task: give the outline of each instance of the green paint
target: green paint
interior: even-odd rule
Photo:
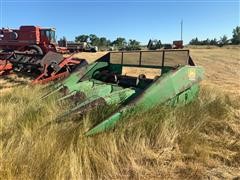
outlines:
[[[175,99],[175,103],[178,102],[181,104],[183,103],[187,103],[195,99],[198,93],[198,85],[199,81],[203,78],[203,70],[201,67],[191,66],[180,67],[177,71],[171,71],[162,76],[149,87],[140,95],[135,99],[134,103],[126,106],[92,129],[85,135],[93,135],[104,131],[113,127],[126,111],[128,109],[134,106],[139,107],[143,107],[143,109],[147,110],[155,106],[171,100],[171,99]]]
[[[106,120],[104,121],[100,124],[94,128],[88,131],[88,133],[87,131],[85,135],[87,136],[91,136],[105,131],[109,129],[114,127],[115,125],[120,119],[122,115],[122,113],[120,112],[118,112],[116,113]]]
[[[116,91],[107,96],[103,97],[106,103],[109,105],[119,104],[123,102],[133,95],[136,91],[135,90],[128,88],[123,89],[118,91]]]
[[[100,94],[95,94],[86,99],[80,103],[70,110],[64,113],[62,116],[63,117],[75,112],[76,112],[81,109],[97,101],[102,99],[108,105],[114,105],[119,104],[123,102],[127,99],[136,92],[135,91],[135,90],[129,88],[125,88],[127,89],[124,89],[112,92],[113,93],[106,93],[106,95]]]
[[[158,65],[130,64],[111,64],[111,59],[103,59],[82,68],[76,73],[74,73],[58,86],[58,90],[64,87],[68,89],[68,94],[59,100],[66,99],[73,96],[78,92],[84,95],[84,100],[79,100],[78,104],[72,109],[66,112],[65,115],[73,113],[88,107],[92,108],[99,105],[103,102],[109,105],[119,104],[123,105],[117,112],[87,132],[86,135],[93,135],[114,127],[115,125],[127,111],[133,107],[138,107],[142,109],[147,110],[157,105],[165,103],[173,106],[180,105],[184,105],[192,101],[197,97],[199,90],[199,83],[203,78],[203,68],[196,66],[188,66],[187,59],[185,65],[180,66],[176,69],[173,67],[166,66],[162,67],[158,62]],[[161,77],[151,83],[152,82],[141,79],[136,87],[136,84],[133,78],[131,82],[127,81],[127,86],[122,87],[117,84],[126,83],[123,76],[116,78],[115,77],[122,74],[122,70],[124,66],[135,67],[152,68],[159,69],[159,76],[161,68]],[[109,80],[114,73],[115,82]],[[105,82],[112,82],[116,84],[107,83]],[[175,54],[178,51],[174,51]],[[119,79],[124,81],[118,81]]]

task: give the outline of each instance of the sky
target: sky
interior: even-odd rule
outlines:
[[[73,40],[77,35],[86,34],[95,34],[100,37],[103,36],[111,40],[121,37],[128,39],[135,39],[141,42],[141,44],[146,44],[149,39],[159,39],[164,43],[170,43],[181,38],[180,23],[183,19],[183,39],[185,44],[189,42],[192,38],[198,37],[199,39],[214,38],[220,39],[220,36],[226,35],[231,38],[233,29],[240,24],[239,0],[0,0],[0,27],[18,28],[22,25],[36,25],[44,27],[55,27],[57,31],[57,37],[58,39],[64,36],[69,40]]]

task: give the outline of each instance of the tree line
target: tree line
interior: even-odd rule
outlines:
[[[107,49],[130,50],[139,50],[141,49],[140,44],[140,42],[134,39],[129,39],[128,41],[124,38],[123,37],[119,37],[117,38],[113,41],[110,40],[105,37],[98,37],[97,35],[93,34],[88,35],[82,34],[84,35],[80,35],[76,37],[75,38],[75,42],[88,42],[92,45],[94,46],[98,46],[99,49],[103,49],[103,50]]]
[[[140,42],[134,39],[125,40],[127,39],[123,37],[118,37],[114,40],[112,41],[108,39],[105,37],[98,37],[97,35],[93,34],[85,35],[87,34],[83,34],[75,37],[75,42],[87,42],[94,46],[99,46],[97,47],[101,50],[140,50],[141,48]],[[240,44],[240,28],[238,25],[237,27],[233,29],[233,33],[232,38],[229,39],[226,35],[223,36],[219,39],[213,38],[215,39],[210,39],[208,38],[204,40],[199,40],[197,37],[193,39],[188,43],[191,45],[216,45],[220,46],[230,44],[236,45]],[[147,48],[152,50],[161,48],[165,45],[161,43],[161,40],[156,40],[158,39],[152,40],[150,39],[147,45]]]
[[[204,40],[199,40],[197,37],[193,39],[188,43],[191,45],[216,45],[221,46],[230,44],[235,45],[239,45],[240,43],[240,28],[238,25],[237,27],[233,29],[232,36],[233,37],[229,39],[226,35],[224,35],[219,39],[213,38],[215,39],[210,39],[208,38]]]

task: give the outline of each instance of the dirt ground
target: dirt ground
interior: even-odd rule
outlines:
[[[210,48],[212,49],[194,48],[190,49],[190,54],[192,58],[196,64],[204,67],[205,71],[205,78],[202,84],[204,85],[216,87],[222,91],[235,95],[240,96],[240,47],[233,48]],[[21,77],[14,75],[5,76],[0,79],[0,92],[7,91],[12,87],[20,85],[25,84],[31,80],[28,78]],[[123,68],[123,74],[134,75],[143,73],[148,77],[152,78],[159,74],[159,70],[153,69],[148,70],[141,68]],[[74,57],[86,59],[90,63],[96,60],[108,52],[103,52],[91,53],[83,52],[74,55]]]

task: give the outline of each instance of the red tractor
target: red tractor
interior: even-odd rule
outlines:
[[[55,29],[53,28],[43,28],[36,26],[22,26],[18,29],[6,29],[4,28],[0,29],[0,49],[6,52],[7,51],[31,51],[32,53],[39,54],[45,54],[50,51],[59,52],[67,52],[67,48],[59,47],[56,42],[55,33]]]
[[[177,41],[173,41],[173,49],[183,49],[184,45],[183,47],[183,41],[181,40],[175,40]]]

